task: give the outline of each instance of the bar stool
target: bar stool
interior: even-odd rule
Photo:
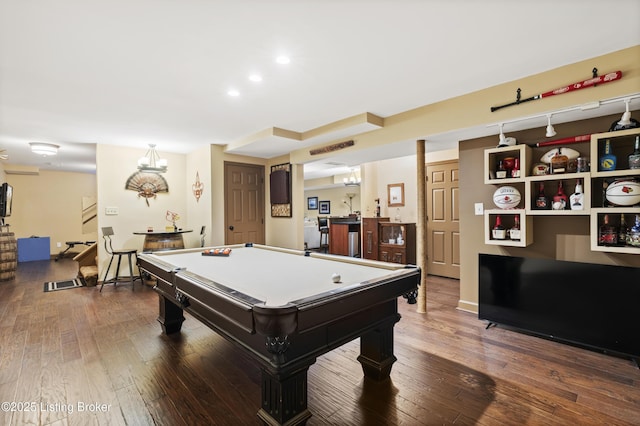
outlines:
[[[320,235],[320,248],[326,253],[328,252],[329,244],[329,232],[328,219],[325,217],[318,217],[318,224]]]
[[[123,249],[113,250],[111,237],[114,233],[112,227],[102,227],[103,238],[105,243],[105,249],[111,256],[108,266],[105,272],[100,291],[101,292],[105,284],[114,284],[114,288],[118,282],[123,282],[127,281],[131,283],[133,292],[135,280],[140,280],[142,283],[142,278],[140,274],[134,276],[133,269],[134,264],[132,261],[132,255],[135,259],[135,264],[137,264],[137,249]],[[120,277],[119,274],[121,262],[123,256],[126,256],[129,264],[129,277]],[[117,256],[117,264],[115,274],[111,279],[107,279],[112,263]]]

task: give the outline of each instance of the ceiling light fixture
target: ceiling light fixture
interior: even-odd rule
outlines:
[[[552,114],[548,114],[547,116],[548,122],[546,129],[546,137],[552,137],[556,135],[557,134],[554,128],[551,123],[551,118]]]
[[[227,92],[228,95],[232,97],[238,97],[240,94],[238,90],[234,89],[229,89]]]
[[[534,120],[551,115],[556,115],[578,111],[585,111],[599,108],[599,107],[623,101],[626,105],[626,110],[620,121],[615,121],[612,126],[612,129],[619,130],[630,128],[640,127],[638,121],[632,118],[630,112],[628,113],[630,107],[629,103],[634,100],[640,99],[640,93],[636,92],[624,96],[595,101],[562,109],[555,110],[533,115],[520,117],[513,119],[500,122],[496,122],[486,125],[489,127],[498,126],[502,135],[502,125],[516,123],[524,121]],[[506,138],[507,145],[511,138]],[[499,143],[503,143],[501,135]],[[629,124],[619,124],[622,123],[627,123],[627,119]]]
[[[262,76],[254,73],[249,76],[249,80],[253,82],[261,82],[262,80]]]
[[[499,142],[498,146],[505,146],[506,144],[506,140],[505,136],[503,132],[503,123],[499,123],[498,125],[499,129]]]
[[[57,155],[58,150],[59,146],[54,144],[48,143],[32,142],[28,144],[30,144],[32,152],[39,155],[46,156]]]
[[[625,111],[622,116],[620,121],[617,123],[621,126],[628,126],[632,124],[631,119],[631,114],[629,108],[630,103],[631,99],[630,98],[626,98],[625,100],[624,98],[625,106]]]
[[[149,149],[146,153],[144,157],[141,157],[138,161],[138,169],[143,172],[149,172],[162,173],[167,171],[168,164],[166,159],[161,158],[157,152],[155,144],[149,144]]]
[[[361,180],[361,178],[356,175],[355,170],[352,169],[348,177],[343,179],[343,182],[345,186],[360,186]]]
[[[276,62],[279,64],[285,65],[290,63],[290,58],[287,56],[281,55],[276,58]]]

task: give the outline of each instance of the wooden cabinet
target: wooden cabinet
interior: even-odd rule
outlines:
[[[383,222],[378,222],[378,260],[388,262],[404,264],[416,264],[416,228],[415,223]]]
[[[584,156],[590,156],[590,170],[586,172],[553,174],[537,176],[532,175],[533,165],[539,162],[538,157],[554,147],[532,149],[525,145],[486,149],[484,161],[484,182],[493,186],[508,185],[516,187],[524,196],[524,206],[520,205],[517,209],[488,209],[484,210],[485,244],[525,247],[533,242],[533,230],[531,218],[535,216],[562,216],[581,215],[590,216],[589,231],[592,251],[640,254],[640,248],[626,245],[614,246],[603,246],[598,244],[598,234],[605,215],[618,218],[624,215],[628,225],[632,225],[636,214],[640,214],[640,206],[613,206],[606,202],[604,194],[606,187],[615,180],[628,179],[640,180],[640,169],[629,169],[628,155],[633,151],[635,138],[640,135],[640,128],[591,135],[590,140],[570,145]],[[573,192],[579,179],[582,183],[584,204],[582,210],[535,210],[534,205],[540,183],[544,184],[546,195],[552,199],[561,181],[567,197]],[[491,238],[491,229],[498,214],[508,216],[519,215],[522,232],[525,238],[517,242],[505,240],[495,240]],[[517,158],[521,165],[520,177],[516,178],[497,179],[495,170],[499,161],[509,157]],[[604,152],[604,147],[608,140],[612,151],[617,157],[617,165],[614,171],[600,171],[598,159]]]
[[[329,253],[353,257],[359,257],[360,253],[360,232],[361,222],[355,218],[329,217]]]
[[[378,260],[378,252],[379,248],[378,244],[379,238],[379,222],[389,222],[389,217],[375,217],[373,218],[362,218],[362,259]]]

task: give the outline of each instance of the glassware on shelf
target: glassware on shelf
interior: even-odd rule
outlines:
[[[563,189],[563,182],[559,180],[558,184],[558,188],[557,193],[553,196],[552,210],[565,210],[568,204],[568,198]]]
[[[520,219],[519,215],[515,215],[514,218],[514,225],[513,227],[509,229],[509,238],[510,240],[519,241],[521,238]]]
[[[503,179],[507,177],[507,170],[505,166],[504,160],[499,160],[498,163],[496,171],[496,178],[499,179]]]
[[[627,244],[631,246],[640,248],[640,215],[636,214],[635,217],[635,223],[628,233]]]
[[[618,229],[618,243],[620,246],[624,246],[628,244],[630,229],[626,223],[625,216],[626,215],[622,214],[620,216],[620,225]]]
[[[589,165],[589,158],[580,156],[576,160],[576,172],[580,173],[581,172],[586,172],[590,170]]]
[[[534,209],[541,210],[546,210],[551,209],[551,204],[549,199],[546,195],[544,191],[544,182],[539,183],[538,193],[534,201]]]
[[[616,170],[617,157],[612,153],[610,141],[608,138],[605,142],[605,148],[604,153],[599,159],[599,171],[611,171]]]
[[[568,207],[572,210],[584,210],[584,195],[582,187],[582,183],[581,179],[577,179],[576,186],[573,194],[569,198],[570,202]]]
[[[494,226],[492,230],[492,235],[493,239],[498,240],[505,240],[506,238],[506,229],[502,224],[501,217],[499,214],[496,218],[496,221]]]
[[[605,214],[603,218],[603,222],[599,229],[598,241],[598,245],[607,246],[613,246],[617,245],[618,239],[618,232],[616,226],[610,223],[609,216],[608,214]]]
[[[640,136],[636,136],[634,148],[634,150],[630,155],[629,153],[628,160],[629,168],[632,169],[640,169]]]
[[[518,178],[521,176],[520,171],[520,162],[519,158],[515,158],[514,160],[513,167],[511,170],[511,178]]]

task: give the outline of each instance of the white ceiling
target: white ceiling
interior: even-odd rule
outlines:
[[[144,147],[153,142],[160,152],[188,153],[205,144],[223,144],[241,140],[273,126],[300,133],[365,112],[383,117],[639,44],[640,1],[622,0],[605,4],[600,0],[329,0],[233,1],[211,0],[3,0],[0,4],[0,146],[10,158],[4,162],[57,170],[94,171],[95,143]],[[348,166],[378,159],[413,154],[415,141],[403,141],[353,157],[336,155],[330,162]],[[425,135],[428,150],[447,148],[456,140],[496,133],[496,129],[476,128],[445,135]],[[29,141],[49,142],[61,145],[59,156],[43,158],[28,152]],[[261,143],[242,147],[242,154],[269,157],[281,154],[268,138]],[[284,67],[273,62],[276,54],[289,54],[292,62]],[[327,165],[316,165],[314,174],[309,166],[307,178],[326,173]],[[260,72],[264,79],[258,85],[247,80],[250,72]],[[241,92],[235,99],[226,93],[232,86]],[[623,103],[609,108],[623,111]]]

